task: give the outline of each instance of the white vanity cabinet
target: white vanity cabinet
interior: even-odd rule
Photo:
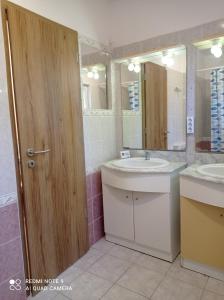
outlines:
[[[173,261],[180,251],[180,235],[179,202],[179,171],[184,169],[180,167],[176,170],[170,173],[155,173],[125,172],[104,166],[102,170],[103,195],[104,215],[104,222],[106,238],[107,240],[169,261]]]
[[[169,194],[151,193],[139,193],[133,192],[134,210],[134,222],[135,240],[138,244],[154,249],[162,250],[168,253],[171,251],[170,226],[171,224],[170,215],[170,207]]]
[[[128,240],[134,240],[134,234],[133,217],[134,209],[132,196],[132,192],[115,188],[108,185],[103,185],[104,209],[104,222],[105,230],[108,234],[122,238]]]

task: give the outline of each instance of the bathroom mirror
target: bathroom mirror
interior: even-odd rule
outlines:
[[[123,129],[123,147],[134,149],[167,150],[183,151],[186,147],[186,54],[186,50],[184,46],[177,47],[126,59],[119,61],[120,75],[121,100]]]
[[[108,78],[108,74],[110,67],[110,58],[109,54],[85,43],[81,42],[80,44],[81,62],[81,69],[82,91],[82,96],[83,110],[86,111],[99,109],[104,110],[111,109],[111,103],[110,98],[108,94],[108,83],[107,85]]]
[[[211,152],[224,153],[224,55],[223,53],[224,37],[203,41],[195,44],[197,51],[196,76],[196,122],[195,126],[196,146],[196,150],[199,152]]]

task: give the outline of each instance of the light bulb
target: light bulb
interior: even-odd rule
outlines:
[[[141,69],[139,64],[135,64],[134,69],[135,72],[138,73],[139,73]]]
[[[89,78],[93,78],[93,72],[91,71],[90,70],[87,74],[88,79]]]
[[[129,71],[134,71],[135,65],[133,63],[129,63],[128,68]]]
[[[96,72],[94,72],[93,76],[95,80],[98,80],[99,78],[99,74],[96,70]]]
[[[217,58],[218,58],[222,56],[222,45],[218,44],[214,45],[211,47],[211,53]]]
[[[174,59],[171,57],[167,55],[165,56],[163,56],[162,59],[162,63],[167,66],[169,67],[173,65],[174,63]]]

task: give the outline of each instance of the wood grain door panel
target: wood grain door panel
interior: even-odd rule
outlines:
[[[22,179],[28,239],[29,260],[32,278],[54,278],[72,264],[88,250],[86,207],[85,173],[82,116],[80,90],[79,64],[77,60],[78,54],[78,43],[77,32],[43,18],[9,2],[3,1],[3,18],[4,34],[8,39],[9,43],[6,47],[8,78],[13,78],[13,82],[9,79],[9,90],[14,83],[14,100],[19,136],[19,144],[21,159],[22,178],[18,182]],[[31,158],[27,156],[27,148],[38,150],[50,149],[50,153],[36,155]],[[36,164],[35,169],[28,168],[28,159],[35,159]],[[12,63],[12,70],[9,64],[11,57]],[[9,48],[10,43],[11,53]]]
[[[145,128],[145,131],[143,135],[143,143],[145,149],[160,150],[167,150],[167,72],[165,67],[149,62],[143,63],[143,74],[144,78],[143,91],[143,105],[144,109],[143,124],[143,128]]]

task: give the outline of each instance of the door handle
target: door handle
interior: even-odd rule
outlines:
[[[48,152],[52,151],[49,149],[36,151],[35,152],[33,148],[29,148],[28,150],[27,148],[27,156],[31,157],[35,155],[48,153]]]

